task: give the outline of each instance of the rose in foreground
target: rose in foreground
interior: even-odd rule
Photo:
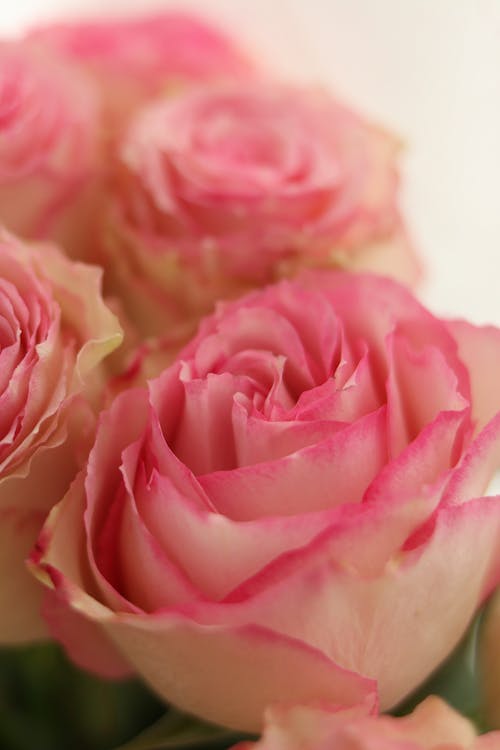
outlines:
[[[500,731],[478,737],[473,725],[439,698],[430,695],[411,714],[400,718],[370,715],[371,703],[347,709],[305,706],[271,708],[266,711],[263,738],[256,743],[240,743],[232,750],[305,750],[323,750],[328,747],[337,750],[371,750],[375,748],[382,750],[453,750],[500,750]]]
[[[134,18],[86,20],[75,23],[58,23],[36,28],[28,36],[30,40],[50,49],[84,67],[85,71],[91,74],[102,93],[103,105],[116,123],[142,102],[161,93],[192,82],[244,77],[252,74],[253,66],[233,41],[216,28],[190,14],[179,12],[167,12]]]
[[[496,729],[500,729],[500,591],[498,591],[489,606],[481,629],[480,662],[485,718],[489,726]]]
[[[30,564],[57,593],[62,612],[66,603],[86,619],[87,666],[99,669],[101,657],[92,659],[91,622],[102,639],[107,637],[162,696],[184,709],[234,728],[257,729],[266,704],[323,700],[348,706],[378,687],[382,708],[393,706],[418,685],[454,648],[481,602],[500,581],[500,498],[481,496],[500,458],[500,421],[497,373],[500,362],[500,331],[433,318],[403,287],[380,277],[318,271],[220,306],[174,363],[144,390],[124,391],[101,419],[87,467],[48,520]],[[76,617],[63,620],[53,605],[47,614],[54,631],[82,662]]]
[[[115,319],[104,305],[100,293],[100,273],[96,269],[69,262],[56,247],[24,244],[5,232],[0,235],[0,552],[0,641],[5,643],[26,640],[46,633],[39,612],[41,588],[25,570],[24,561],[35,541],[48,511],[63,495],[80,467],[91,436],[87,433],[93,421],[86,396],[99,385],[99,361],[120,342],[120,332]]]
[[[165,320],[210,311],[215,301],[295,272],[297,267],[335,265],[379,271],[413,284],[420,272],[404,228],[397,203],[397,143],[393,137],[370,124],[324,92],[288,88],[266,82],[200,88],[157,101],[137,115],[124,138],[118,154],[114,195],[105,234],[107,252],[101,262],[107,267],[133,318],[140,321],[146,333],[163,333]]]
[[[68,64],[26,44],[2,43],[0,47],[0,222],[10,230],[25,237],[56,239],[72,256],[81,253],[86,235],[84,229],[94,206],[94,185],[99,169],[99,111],[93,89],[81,73]]]

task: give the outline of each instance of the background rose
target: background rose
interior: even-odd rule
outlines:
[[[305,706],[271,708],[266,711],[265,727],[262,739],[256,743],[241,743],[235,746],[239,750],[311,750],[328,747],[338,750],[350,750],[354,747],[364,750],[370,750],[375,747],[420,750],[430,750],[444,747],[455,750],[498,750],[500,746],[500,733],[496,732],[478,737],[473,724],[461,716],[440,699],[430,695],[411,714],[400,718],[370,715],[371,703],[347,709]]]
[[[97,622],[143,676],[168,700],[204,717],[238,728],[258,728],[264,707],[277,700],[291,703],[321,699],[350,704],[371,690],[377,679],[383,709],[394,705],[421,682],[454,648],[483,598],[498,584],[500,572],[500,500],[480,497],[500,457],[500,421],[496,371],[500,358],[500,333],[496,329],[439,321],[420,306],[404,288],[381,278],[326,272],[283,283],[217,308],[176,362],[144,391],[125,391],[102,417],[88,466],[48,522],[33,560],[40,573],[76,611]],[[77,635],[59,621],[56,630],[72,651]]]
[[[500,591],[498,591],[487,609],[485,620],[481,630],[480,655],[480,661],[481,679],[484,703],[484,710],[486,722],[493,728],[500,729]]]
[[[89,20],[76,23],[60,23],[38,27],[28,34],[29,39],[47,47],[83,66],[93,77],[102,94],[103,105],[115,126],[142,101],[192,82],[251,75],[252,65],[235,43],[216,28],[189,14],[180,12],[167,12],[134,18]]]
[[[197,314],[210,309],[217,298],[237,295],[241,290],[292,273],[301,265],[342,265],[380,271],[412,283],[420,273],[404,229],[397,203],[397,141],[387,133],[365,121],[322,91],[287,88],[267,82],[208,87],[157,101],[140,113],[130,126],[119,151],[115,190],[117,195],[105,236],[109,258],[102,258],[135,319],[139,320],[147,332],[161,333],[166,316]]]
[[[24,561],[38,534],[48,510],[61,498],[85,457],[91,439],[92,415],[83,391],[91,399],[99,385],[99,361],[120,342],[120,332],[115,319],[104,305],[100,293],[100,273],[97,269],[69,262],[56,247],[45,245],[27,245],[4,232],[0,236],[0,586],[0,641],[5,643],[30,639],[45,633],[39,614],[40,589],[25,570]]]
[[[88,81],[68,63],[26,44],[0,43],[0,221],[12,231],[26,237],[56,239],[73,256],[83,253],[87,236],[86,225],[95,207],[95,184],[99,170],[99,111],[94,92]]]

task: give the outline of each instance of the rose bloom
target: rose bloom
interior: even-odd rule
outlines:
[[[310,273],[219,306],[171,366],[145,388],[122,392],[102,417],[87,467],[46,523],[31,561],[32,568],[59,596],[46,610],[53,631],[83,665],[103,670],[102,646],[106,637],[166,700],[215,722],[242,729],[258,729],[266,704],[324,700],[349,706],[378,687],[383,710],[397,704],[452,652],[480,604],[500,581],[500,498],[481,496],[500,458],[500,396],[496,379],[500,360],[500,330],[435,319],[402,286],[381,277],[327,271]],[[100,635],[99,658],[92,654],[91,623]],[[64,620],[67,604],[76,614]]]
[[[101,19],[51,24],[33,29],[27,36],[30,40],[47,47],[79,64],[92,76],[101,92],[104,106],[116,124],[140,103],[158,94],[194,82],[246,76],[252,74],[253,67],[235,42],[216,28],[189,13],[171,12],[128,18]]]
[[[484,623],[481,630],[480,659],[481,677],[485,717],[489,726],[496,729],[500,729],[500,591],[498,591],[493,599],[487,610]]]
[[[86,227],[94,208],[94,185],[99,169],[99,111],[93,88],[80,72],[43,52],[25,44],[3,43],[0,47],[0,222],[19,235],[32,238],[52,238],[61,243],[70,254],[75,256],[82,252]]]
[[[3,231],[0,235],[0,509],[0,642],[8,643],[42,636],[46,631],[39,614],[41,588],[26,571],[24,561],[35,541],[49,509],[62,497],[81,465],[93,420],[88,400],[96,395],[102,375],[99,370],[100,360],[120,342],[121,335],[115,319],[103,304],[100,291],[101,271],[71,262],[54,246],[25,244]]]
[[[119,149],[113,199],[104,233],[106,251],[101,261],[114,279],[113,290],[122,296],[133,320],[139,321],[146,333],[163,333],[165,319],[176,320],[211,310],[215,300],[292,273],[302,265],[337,265],[379,271],[413,284],[420,272],[404,228],[397,203],[397,143],[391,135],[370,124],[322,91],[289,88],[265,82],[199,88],[157,101],[142,111],[132,122]]]
[[[363,705],[345,709],[309,706],[275,707],[266,710],[263,738],[255,743],[245,742],[234,746],[233,750],[315,750],[324,750],[328,748],[338,750],[350,750],[354,747],[361,750],[444,750],[500,750],[500,731],[478,737],[473,724],[457,713],[439,698],[430,695],[410,715],[399,717],[370,715],[372,707],[368,701]]]

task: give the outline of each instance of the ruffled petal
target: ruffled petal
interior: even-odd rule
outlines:
[[[458,351],[460,358],[467,368],[470,376],[472,393],[472,408],[473,416],[476,421],[476,433],[500,411],[500,390],[498,386],[498,373],[500,366],[500,330],[492,326],[476,326],[465,321],[452,321],[446,324],[458,345]]]
[[[217,510],[229,517],[242,521],[269,516],[290,516],[301,513],[325,510],[340,504],[359,502],[368,486],[387,461],[385,408],[383,408],[337,432],[334,436],[274,461],[269,461],[230,471],[210,473],[198,478]]]
[[[367,516],[362,526],[359,519],[343,533],[333,534],[280,561],[221,604],[192,606],[188,609],[191,617],[206,624],[240,625],[249,622],[261,624],[317,647],[342,666],[378,680],[381,706],[387,709],[399,702],[427,676],[435,666],[447,657],[462,636],[479,605],[500,579],[500,497],[470,501],[460,506],[448,507],[439,512],[435,528],[420,547],[402,553],[402,544],[418,517],[418,504],[406,518],[386,509],[379,515]],[[385,539],[388,563],[383,566],[382,543]],[[428,509],[420,507],[421,522],[427,517]],[[418,632],[418,649],[414,645]]]

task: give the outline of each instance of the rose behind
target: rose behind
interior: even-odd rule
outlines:
[[[500,729],[500,589],[496,593],[488,607],[481,630],[480,654],[481,684],[485,718],[486,722],[491,728]]]
[[[100,114],[99,105],[92,85],[74,66],[28,44],[0,43],[0,223],[19,235],[36,239],[47,238],[58,240],[73,257],[85,253],[86,226],[95,209],[97,197],[95,190],[102,167],[100,161]]]
[[[77,64],[92,76],[102,96],[103,107],[110,118],[109,124],[120,125],[124,118],[139,105],[152,97],[195,82],[245,77],[253,74],[253,66],[236,44],[217,28],[187,13],[171,11],[138,17],[88,20],[74,23],[57,23],[35,28],[28,35],[29,40],[62,56]]]
[[[99,670],[102,660],[92,656],[91,623],[100,636],[99,655],[106,636],[163,697],[182,708],[219,723],[243,729],[258,729],[266,704],[320,700],[350,705],[378,687],[383,709],[393,706],[424,680],[455,647],[478,607],[500,579],[500,498],[481,497],[500,458],[499,330],[433,318],[402,286],[381,277],[333,272],[312,272],[293,282],[285,281],[231,303],[221,304],[174,363],[145,389],[125,390],[102,417],[87,467],[48,520],[32,559],[33,569],[59,595],[46,609],[53,630],[82,663]],[[88,621],[61,618],[66,603]],[[81,657],[81,628],[85,627],[87,652]]]
[[[500,750],[500,732],[494,732],[478,737],[474,726],[437,697],[430,695],[411,714],[400,718],[371,715],[372,704],[368,701],[363,705],[345,709],[309,706],[283,707],[274,707],[266,711],[264,732],[261,740],[255,743],[239,743],[232,750],[312,750],[323,750],[328,747],[337,750],[371,750],[376,747],[382,750],[443,750]]]
[[[100,292],[101,273],[97,269],[70,262],[58,249],[48,245],[27,245],[4,232],[0,236],[0,622],[0,643],[22,641],[42,635],[45,631],[39,612],[41,588],[25,570],[24,561],[36,539],[48,511],[62,497],[81,465],[91,437],[88,433],[94,422],[88,401],[93,398],[102,378],[98,367],[102,358],[120,343],[121,334],[115,319],[103,303]]]
[[[387,133],[365,121],[323,91],[294,89],[265,80],[186,89],[150,104],[133,119],[117,151],[114,189],[103,234],[104,252],[100,260],[113,280],[113,290],[121,295],[133,321],[138,321],[145,333],[163,334],[166,320],[182,320],[211,310],[215,301],[296,272],[302,266],[344,266],[379,271],[413,284],[420,272],[402,221],[398,205],[397,141]]]

